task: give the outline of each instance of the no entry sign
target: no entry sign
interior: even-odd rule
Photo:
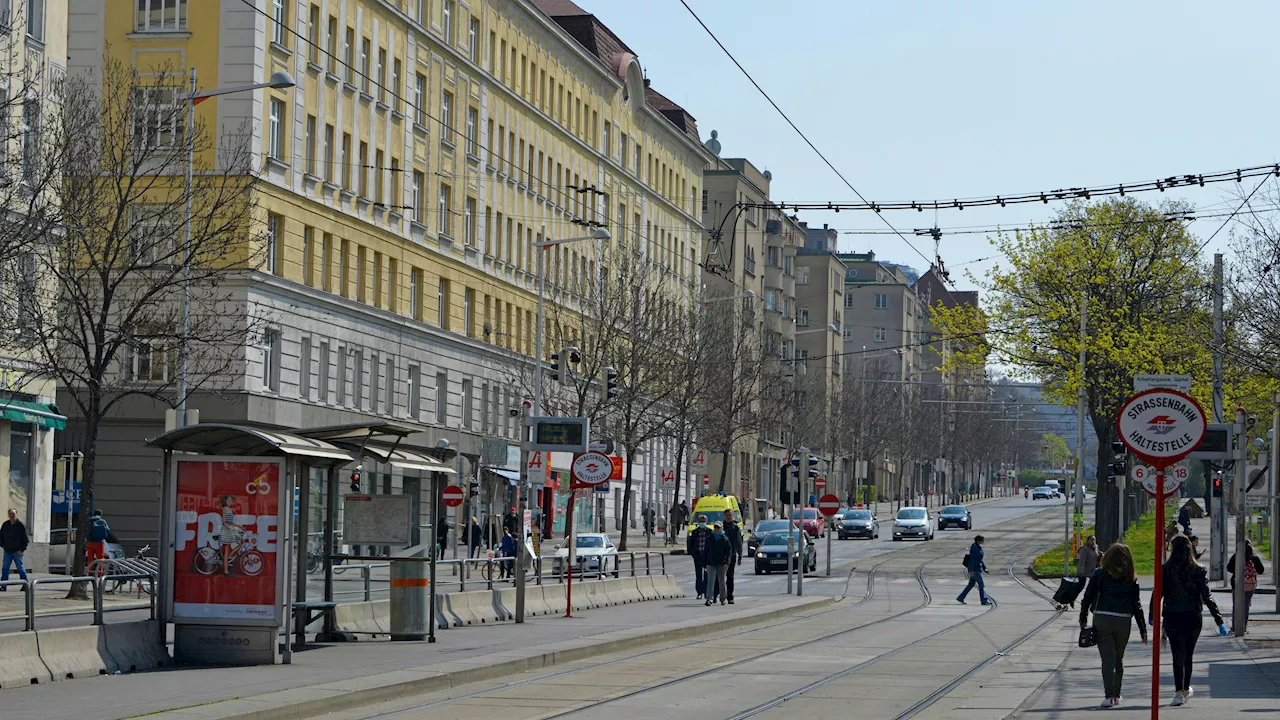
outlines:
[[[442,499],[444,504],[449,507],[456,507],[462,504],[464,499],[464,492],[462,488],[458,486],[447,486],[442,491]]]
[[[840,500],[835,494],[827,494],[821,497],[817,505],[818,509],[824,516],[831,517],[840,509]]]
[[[824,476],[819,476],[814,479],[815,489],[820,491],[825,490],[826,486],[826,480]]]

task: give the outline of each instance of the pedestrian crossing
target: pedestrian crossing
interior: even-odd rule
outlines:
[[[940,578],[927,580],[929,585],[960,585],[967,584],[967,578]],[[1013,580],[1001,580],[999,581],[988,581],[984,584],[989,587],[993,586],[998,587],[1010,587],[1018,584]],[[912,578],[901,578],[889,581],[889,584],[917,584],[916,580]]]

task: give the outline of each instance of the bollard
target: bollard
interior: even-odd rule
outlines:
[[[494,567],[493,558],[489,557],[486,561],[487,565],[487,589],[491,591],[493,590],[493,583]]]
[[[645,554],[646,564],[646,575],[651,575],[650,553],[646,552]]]
[[[365,602],[371,601],[371,567],[367,565],[360,566],[363,584],[363,598]]]
[[[390,569],[390,636],[393,641],[426,639],[429,632],[429,623],[435,620],[430,617],[429,606],[431,588],[428,573],[428,564],[412,558],[427,559],[428,545],[418,545],[396,553],[392,558],[406,558],[398,562],[393,559]]]
[[[463,563],[463,568],[457,574],[459,578],[460,592],[466,592],[465,581],[465,560],[461,563]]]

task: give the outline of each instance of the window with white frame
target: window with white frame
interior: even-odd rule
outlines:
[[[796,322],[797,326],[806,327],[809,325],[809,310],[806,308],[798,308],[796,314]]]
[[[875,328],[874,333],[874,340],[877,342],[883,342],[887,340],[887,328]]]
[[[265,249],[264,268],[266,272],[275,274],[277,270],[277,258],[280,246],[281,217],[269,212],[266,222]]]
[[[453,95],[447,91],[442,91],[441,96],[441,122],[445,130],[442,134],[442,139],[452,144],[453,140],[451,132],[454,128],[453,107]]]
[[[425,174],[420,171],[414,171],[412,177],[412,216],[414,221],[420,224],[425,224],[425,217],[426,211],[423,193],[425,181]]]
[[[479,65],[480,20],[472,16],[469,21],[468,38],[468,50],[469,56],[473,63]]]
[[[446,43],[452,45],[455,39],[453,22],[454,6],[453,0],[443,0],[441,12],[441,26],[443,35]]]
[[[320,9],[318,5],[312,4],[309,9],[307,32],[307,54],[309,63],[319,66],[321,46],[320,34]]]
[[[187,0],[136,0],[135,31],[140,32],[164,32],[181,31],[186,29],[187,13]],[[9,0],[0,0],[7,5]]]
[[[476,199],[468,197],[465,202],[464,221],[465,226],[464,235],[464,241],[466,245],[474,247],[476,241],[477,203]]]
[[[313,384],[312,358],[312,347],[311,338],[304,336],[300,342],[299,369],[299,398],[310,401]]]
[[[764,308],[767,311],[773,311],[777,309],[777,291],[773,289],[765,289]]]
[[[806,285],[810,283],[810,268],[803,266],[796,267],[795,282],[798,285]]]
[[[273,36],[273,42],[287,47],[288,3],[284,0],[272,0]]]
[[[447,373],[438,373],[436,377],[436,391],[435,406],[436,422],[442,424],[446,422],[447,414],[448,378]]]
[[[415,123],[425,127],[426,121],[426,115],[425,100],[427,80],[423,74],[417,72],[415,80],[414,101]]]
[[[853,328],[849,326],[844,326],[842,329],[842,340],[847,342],[853,340]]]
[[[371,41],[367,38],[362,38],[361,45],[360,70],[361,78],[361,91],[366,94],[369,94],[370,87],[371,63]]]
[[[308,115],[306,120],[305,131],[305,162],[306,168],[305,172],[310,175],[315,176],[317,161],[316,157],[317,143],[317,118],[313,115]]]
[[[478,156],[478,128],[479,122],[477,109],[472,107],[468,107],[466,117],[465,127],[466,143],[466,151],[468,155],[474,156]]]
[[[843,304],[844,308],[849,309],[854,308],[854,297],[851,292],[847,292],[844,296]]]
[[[465,429],[472,429],[473,425],[473,382],[469,379],[464,379],[461,384],[462,386],[461,408],[462,416],[462,424]]]
[[[283,161],[284,157],[284,138],[285,104],[282,100],[271,98],[269,108],[269,139],[268,154],[271,158]]]
[[[268,329],[263,334],[261,343],[262,357],[262,368],[261,381],[264,390],[279,392],[280,370],[281,340],[280,332],[275,329]]]
[[[182,140],[184,120],[179,89],[174,87],[146,87],[134,89],[133,108],[133,134],[135,147],[144,148],[170,147],[179,144]]]
[[[137,382],[164,382],[172,379],[175,375],[176,348],[169,348],[163,338],[141,337],[132,343],[128,356],[130,380]]]
[[[889,305],[887,294],[881,294],[877,293],[875,296],[875,309],[887,309]]]
[[[39,172],[41,155],[40,149],[42,126],[41,106],[38,99],[28,99],[22,103],[22,179],[29,184],[35,184]]]
[[[326,341],[321,341],[319,347],[319,361],[317,391],[317,398],[319,402],[325,403],[329,402],[329,397],[331,361],[330,344]]]
[[[379,48],[377,56],[376,74],[377,86],[377,95],[379,103],[386,104],[387,100],[387,80],[386,76],[387,68],[387,53],[385,48]]]
[[[40,42],[44,42],[45,38],[45,0],[26,0],[27,12],[27,26],[26,33],[28,37]]]
[[[137,204],[130,207],[130,227],[131,261],[137,265],[144,266],[155,264],[178,264],[177,252],[182,232],[182,219],[177,208],[171,205]]]
[[[441,183],[439,190],[438,205],[438,225],[437,229],[440,234],[447,236],[452,236],[451,189],[449,185]]]
[[[402,92],[401,88],[402,72],[402,61],[397,57],[393,62],[392,77],[392,83],[390,91],[391,99],[391,104],[394,111],[398,113],[402,112]]]
[[[407,367],[407,410],[411,419],[419,419],[421,412],[421,375],[420,366],[412,364]]]

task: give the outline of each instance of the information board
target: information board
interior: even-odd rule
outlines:
[[[411,497],[407,495],[349,495],[344,498],[343,513],[343,542],[348,544],[406,546],[410,545],[412,536]]]

